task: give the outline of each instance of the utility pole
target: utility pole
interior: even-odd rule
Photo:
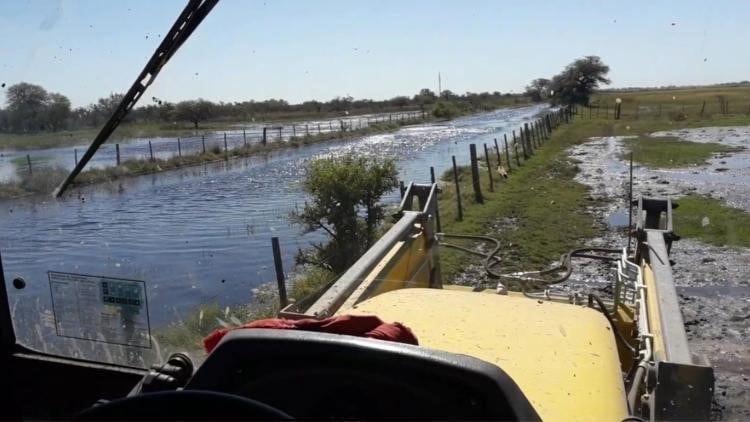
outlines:
[[[441,84],[441,75],[439,71],[438,76],[438,97],[441,97],[441,91],[442,93]]]

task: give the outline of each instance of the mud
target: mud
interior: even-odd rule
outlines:
[[[750,420],[750,249],[711,246],[695,240],[683,239],[675,244],[670,258],[675,262],[673,270],[691,351],[697,355],[706,357],[715,368],[716,384],[713,419],[722,420]],[[750,152],[747,148],[750,143],[750,127],[704,128],[655,133],[651,136],[674,136],[694,142],[716,142],[745,149],[732,153],[716,155],[704,165],[677,169],[653,169],[641,166],[634,166],[633,196],[669,196],[675,199],[692,192],[722,200],[732,206],[750,211]],[[625,151],[620,138],[616,137],[595,138],[570,150],[570,154],[581,170],[575,179],[591,188],[590,195],[598,201],[589,210],[599,221],[604,229],[603,235],[589,243],[609,247],[622,246],[626,238],[623,229],[627,224],[628,163],[621,158]],[[605,276],[608,269],[598,264],[588,264],[576,280],[585,284],[598,274]]]

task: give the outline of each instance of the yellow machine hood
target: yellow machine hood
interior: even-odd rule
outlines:
[[[424,347],[472,356],[497,365],[512,377],[544,420],[621,420],[628,415],[624,388],[616,344],[609,323],[601,313],[590,308],[517,297],[436,289],[413,288],[397,290],[378,295],[347,309],[340,309],[338,314],[369,314],[376,315],[387,321],[401,322],[411,328]]]

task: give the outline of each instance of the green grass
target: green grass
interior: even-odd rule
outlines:
[[[481,165],[480,178],[484,201],[481,205],[475,202],[470,173],[467,167],[461,167],[459,181],[463,206],[463,220],[459,222],[452,170],[441,177],[445,184],[439,199],[442,231],[446,233],[487,235],[499,239],[503,247],[499,256],[503,259],[503,270],[512,271],[527,269],[537,269],[558,258],[560,254],[578,245],[595,234],[595,228],[584,208],[591,203],[586,199],[587,187],[572,180],[577,171],[575,165],[565,158],[562,152],[565,148],[581,141],[594,133],[594,125],[584,123],[561,126],[544,146],[536,150],[535,155],[518,168],[513,159],[512,174],[501,182],[496,174],[495,192],[490,192],[486,165]],[[480,259],[450,248],[441,248],[440,255],[444,281],[448,283],[465,268],[468,262],[480,263]],[[497,165],[491,157],[493,169]],[[499,220],[506,222],[498,227]]]
[[[219,304],[213,303],[199,306],[176,323],[164,328],[156,330],[155,335],[161,347],[175,351],[186,350],[190,351],[202,349],[202,339],[215,330],[227,326],[236,326],[260,319],[276,317],[280,309],[278,292],[274,284],[269,283],[259,287],[249,304],[222,308]],[[314,267],[304,267],[294,278],[288,292],[288,297],[294,301],[299,301],[314,293],[334,279],[335,275],[325,270]]]
[[[675,233],[687,238],[694,238],[707,243],[719,246],[733,246],[750,247],[750,214],[740,209],[730,207],[719,200],[703,196],[687,196],[675,201],[680,205],[673,213]]]
[[[640,135],[636,138],[626,139],[624,143],[628,150],[633,153],[634,161],[649,167],[658,168],[671,168],[693,166],[704,164],[716,153],[733,151],[737,149],[717,143],[700,143],[681,140],[675,137],[652,137]]]
[[[508,179],[496,184],[494,193],[489,193],[486,166],[482,167],[480,178],[486,202],[482,205],[475,203],[468,168],[461,168],[460,186],[464,210],[464,221],[457,221],[456,195],[451,171],[441,178],[446,181],[439,199],[442,228],[445,233],[487,235],[499,239],[503,246],[500,256],[503,260],[502,268],[507,271],[540,269],[557,260],[561,254],[580,245],[605,228],[586,212],[592,202],[588,197],[588,188],[573,179],[578,170],[564,152],[567,148],[596,136],[639,136],[632,146],[656,150],[660,158],[641,158],[642,161],[655,160],[660,165],[702,162],[714,152],[726,151],[726,147],[714,144],[695,145],[666,139],[667,144],[651,145],[643,138],[656,131],[713,126],[738,126],[750,124],[750,114],[746,114],[744,104],[750,106],[750,88],[743,87],[619,93],[604,93],[593,98],[610,106],[608,119],[602,107],[596,117],[596,111],[580,107],[579,113],[570,124],[560,126],[530,160],[523,161],[520,169],[512,162],[512,173]],[[442,248],[440,252],[444,281],[448,283],[470,263],[481,263],[481,259],[453,249]],[[730,114],[720,114],[716,99],[719,94],[730,101]],[[623,100],[621,119],[614,121],[611,107],[616,97]],[[699,113],[705,99],[706,105],[703,115]],[[736,227],[740,226],[728,224],[722,228]],[[736,237],[744,238],[739,230]],[[703,231],[720,230],[714,227]]]

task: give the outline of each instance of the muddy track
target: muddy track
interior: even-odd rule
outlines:
[[[712,246],[695,240],[683,239],[675,244],[671,257],[675,262],[674,275],[692,353],[706,356],[715,368],[716,381],[714,418],[724,420],[750,420],[750,249]],[[679,197],[692,192],[722,200],[735,207],[750,211],[750,151],[746,150],[714,157],[704,165],[683,169],[653,169],[637,166],[634,171],[634,196],[669,196],[679,201]],[[593,138],[593,140],[569,150],[570,157],[575,160],[580,170],[576,180],[589,186],[594,205],[589,210],[606,228],[601,237],[591,240],[590,244],[611,247],[623,246],[623,223],[627,225],[625,214],[628,173],[627,163],[621,158],[624,151],[620,137]],[[748,147],[750,143],[750,127],[706,128],[655,133],[658,136],[674,136],[694,142],[717,142],[728,145]],[[576,278],[578,282],[590,282],[591,276],[608,271],[597,264],[588,264]]]

